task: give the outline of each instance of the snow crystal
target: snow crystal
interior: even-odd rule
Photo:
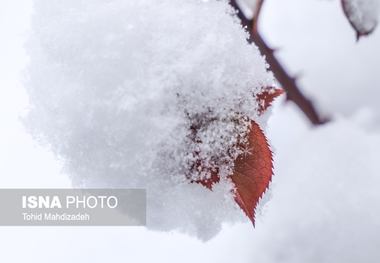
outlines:
[[[255,95],[264,87],[273,85],[273,75],[267,71],[264,59],[255,46],[246,43],[247,34],[236,21],[228,4],[220,1],[172,0],[143,0],[139,1],[105,0],[35,0],[31,35],[27,46],[30,62],[26,71],[25,84],[30,100],[30,111],[24,122],[30,133],[42,144],[50,148],[64,162],[64,171],[70,175],[74,187],[95,187],[146,188],[148,201],[147,222],[148,228],[163,231],[176,229],[204,240],[210,239],[220,231],[222,222],[235,222],[246,218],[233,200],[231,192],[233,185],[226,177],[233,168],[233,160],[243,150],[236,146],[239,139],[245,135],[249,127],[249,119],[255,120],[265,128],[267,114],[258,117]],[[210,176],[210,168],[220,167],[222,182],[214,186],[213,191],[190,181]],[[193,169],[199,163],[199,169]]]

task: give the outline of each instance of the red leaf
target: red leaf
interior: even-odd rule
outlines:
[[[372,1],[361,1],[345,0],[341,0],[342,7],[345,14],[351,25],[355,30],[357,35],[357,40],[362,36],[368,35],[373,32],[378,22],[378,14],[376,6],[376,1],[370,2]]]
[[[219,182],[220,180],[219,176],[217,171],[211,171],[211,177],[207,179],[193,181],[196,183],[199,183],[206,187],[207,188],[211,190],[212,190],[212,185]]]
[[[235,185],[234,194],[235,192],[235,200],[251,221],[255,225],[255,210],[259,200],[268,187],[272,177],[273,173],[272,153],[268,143],[264,134],[257,123],[251,120],[251,128],[247,135],[248,139],[248,145],[247,152],[237,157],[234,163],[234,172],[229,177]],[[259,113],[261,113],[268,108],[276,97],[284,93],[284,91],[273,87],[267,87],[257,97],[259,105]],[[216,171],[211,171],[211,177],[207,179],[192,181],[193,182],[201,184],[211,190],[214,183],[219,183],[220,179],[217,169]]]
[[[271,104],[274,99],[280,95],[284,93],[284,91],[283,90],[272,87],[266,87],[261,94],[257,95],[257,99],[259,107],[258,110],[260,114],[266,110]]]
[[[249,147],[249,153],[239,156],[235,161],[234,173],[230,177],[236,187],[235,194],[235,200],[251,221],[255,225],[255,209],[260,198],[268,187],[272,177],[273,172],[272,171],[273,166],[272,161],[272,154],[269,145],[263,132],[260,128],[258,124],[251,120],[251,128],[248,135]]]
[[[240,156],[235,160],[234,167],[234,173],[229,177],[235,185],[235,200],[251,221],[255,225],[255,209],[260,198],[268,187],[272,177],[272,170],[273,166],[272,161],[272,154],[265,136],[258,124],[251,120],[251,128],[248,134],[248,152]],[[220,181],[217,171],[211,171],[211,177],[207,179],[192,181],[201,184],[211,190],[212,190],[212,185]]]

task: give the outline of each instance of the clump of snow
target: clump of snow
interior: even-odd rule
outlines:
[[[246,218],[234,202],[231,190],[234,186],[226,177],[233,170],[233,161],[242,150],[236,146],[239,138],[243,138],[249,128],[249,119],[253,119],[265,128],[267,114],[258,117],[255,95],[264,87],[273,85],[273,75],[267,71],[266,63],[255,46],[246,43],[247,34],[238,23],[228,3],[214,0],[209,1],[183,0],[143,0],[137,1],[105,0],[35,0],[31,35],[27,47],[30,59],[26,74],[25,84],[30,100],[30,111],[24,122],[29,131],[40,143],[49,147],[63,162],[64,171],[70,175],[74,187],[146,188],[148,197],[147,228],[165,231],[176,229],[206,240],[220,232],[222,222],[235,222]],[[210,176],[210,168],[220,167],[221,182],[210,191],[201,185],[189,182]]]
[[[342,3],[346,14],[349,20],[356,30],[361,34],[365,34],[372,31],[377,25],[380,12],[380,0],[343,0]]]

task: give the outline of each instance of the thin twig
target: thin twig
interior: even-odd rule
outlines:
[[[249,33],[250,31],[250,36],[248,40],[250,43],[254,42],[259,48],[261,52],[266,58],[271,70],[278,81],[281,85],[283,89],[287,92],[287,99],[293,101],[303,112],[314,125],[322,124],[328,121],[328,119],[322,117],[318,114],[311,101],[304,96],[301,92],[296,83],[296,79],[289,76],[274,55],[274,50],[268,47],[264,41],[259,33],[258,28],[258,20],[262,5],[264,0],[259,0],[256,7],[254,17],[253,19],[248,19],[246,18],[236,2],[236,0],[231,0],[230,2],[231,6],[235,8],[238,12],[237,15],[241,21],[242,26],[246,28]]]

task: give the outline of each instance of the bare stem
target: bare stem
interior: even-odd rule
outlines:
[[[262,5],[264,0],[260,0],[257,2],[257,6],[255,10],[254,18],[249,20],[244,15],[237,4],[235,0],[230,1],[231,6],[235,8],[238,12],[237,15],[241,21],[242,26],[246,28],[250,35],[248,42],[252,43],[253,42],[258,46],[261,52],[266,58],[271,70],[278,81],[281,85],[283,89],[287,92],[287,99],[293,101],[302,111],[314,125],[322,124],[328,121],[328,119],[322,117],[318,114],[311,101],[304,96],[301,92],[297,85],[295,78],[289,76],[282,66],[276,58],[274,54],[274,50],[268,47],[264,41],[259,33],[257,24]]]

